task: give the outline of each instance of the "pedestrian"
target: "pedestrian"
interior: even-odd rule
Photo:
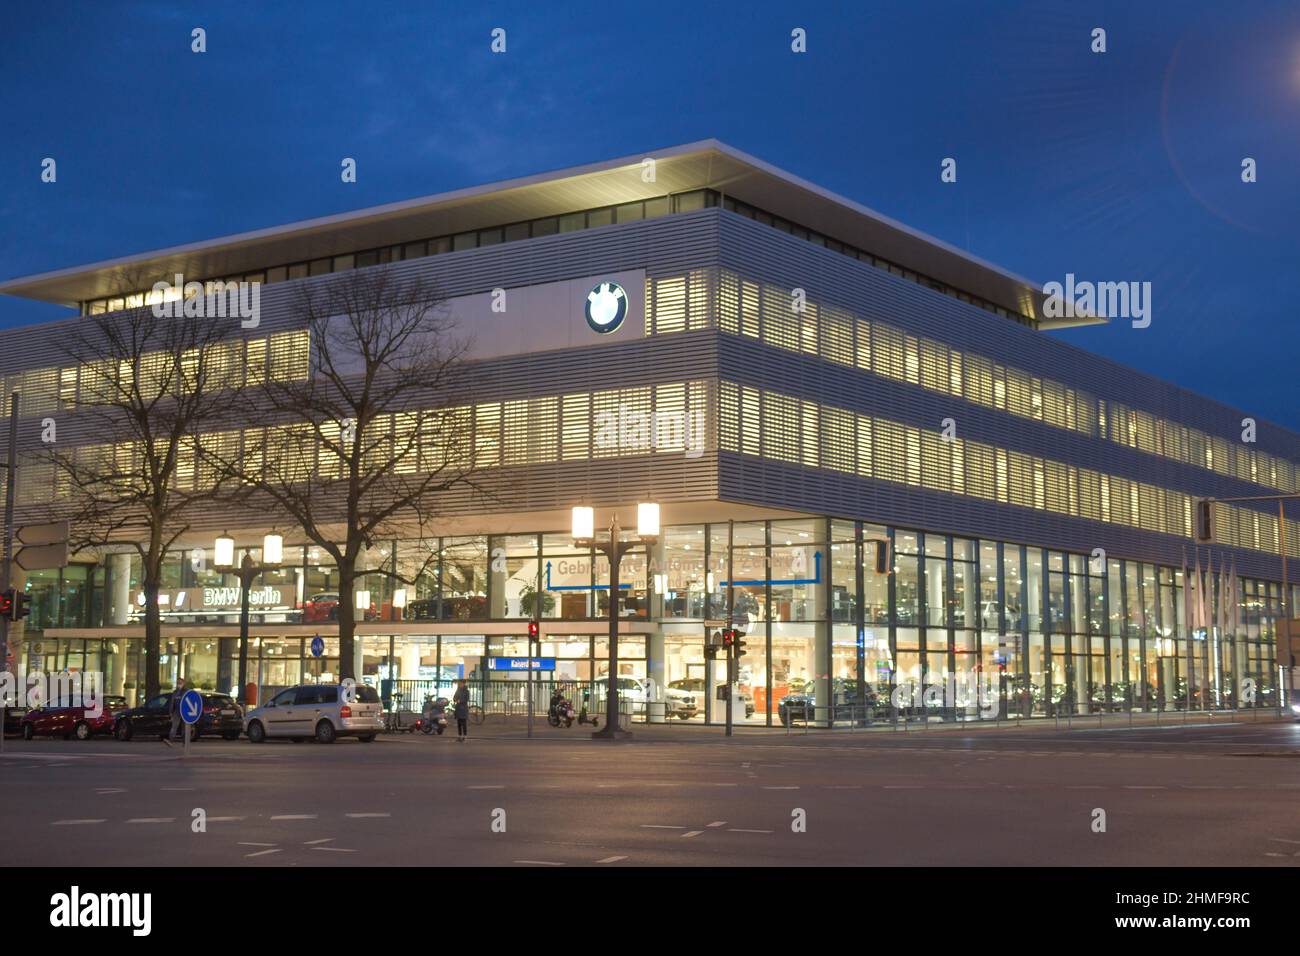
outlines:
[[[168,747],[172,746],[172,739],[180,728],[184,727],[188,735],[188,728],[184,725],[181,715],[181,700],[185,691],[185,679],[179,678],[169,701],[170,722],[168,734],[163,741]]]
[[[463,743],[467,737],[469,710],[469,693],[466,680],[462,678],[458,680],[458,686],[453,696],[454,712],[457,723],[457,738],[459,743]]]

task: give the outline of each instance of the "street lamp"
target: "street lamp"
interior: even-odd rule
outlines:
[[[254,562],[249,552],[245,551],[238,567],[234,565],[234,540],[226,533],[216,539],[214,547],[214,567],[219,572],[236,575],[241,585],[238,685],[240,703],[247,706],[247,675],[250,596],[249,590],[254,580],[264,572],[279,569],[283,554],[283,537],[276,534],[264,535],[262,552],[263,560],[260,564]]]
[[[619,724],[618,677],[618,620],[619,570],[622,559],[633,542],[621,540],[617,512],[611,517],[608,540],[596,540],[594,532],[594,509],[588,506],[575,506],[572,510],[572,535],[575,547],[591,547],[606,554],[609,564],[609,661],[606,723],[604,729],[594,732],[593,738],[613,740],[632,736],[630,732],[621,730]],[[637,542],[648,547],[659,537],[659,505],[655,503],[639,503],[638,508]]]

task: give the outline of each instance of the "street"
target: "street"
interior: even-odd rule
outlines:
[[[187,757],[155,740],[8,740],[0,766],[0,840],[8,865],[113,866],[173,865],[246,866],[407,865],[623,866],[1018,865],[1053,866],[1294,866],[1300,859],[1300,723],[1217,722],[1183,727],[1057,730],[1053,727],[883,734],[749,732],[727,740],[717,728],[637,727],[634,741],[614,744],[593,741],[577,727],[523,740],[522,727],[486,722],[464,746],[449,736],[385,735],[372,744],[196,741]],[[1093,832],[1097,808],[1105,812],[1105,832]]]

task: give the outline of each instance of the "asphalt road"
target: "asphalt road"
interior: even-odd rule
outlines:
[[[1300,862],[1300,723],[1220,722],[1207,726],[1057,731],[1052,728],[919,734],[749,733],[726,740],[716,728],[643,728],[630,743],[595,742],[577,727],[525,741],[514,727],[486,725],[464,746],[447,737],[385,736],[371,744],[197,741],[188,757],[155,741],[8,740],[0,765],[0,845],[8,865],[147,865],[294,866],[475,864],[533,866],[735,865],[772,866],[862,865],[1293,866]],[[1105,811],[1105,833],[1093,832],[1097,809]]]

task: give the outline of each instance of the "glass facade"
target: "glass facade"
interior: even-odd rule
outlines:
[[[735,721],[759,724],[857,724],[881,721],[937,721],[1275,706],[1280,702],[1275,650],[1282,591],[1276,583],[1181,568],[827,518],[784,519],[668,526],[654,544],[630,549],[621,568],[618,614],[628,633],[620,640],[619,678],[634,719],[722,722],[726,716],[726,662],[709,646],[729,617],[747,645],[736,674]],[[369,564],[385,570],[358,581],[357,677],[412,700],[466,677],[480,701],[504,712],[523,705],[524,674],[503,669],[500,660],[527,656],[525,621],[539,619],[547,668],[538,680],[568,682],[595,708],[608,680],[608,565],[603,554],[574,547],[567,533],[536,533],[391,542],[374,550]],[[137,557],[120,553],[97,565],[76,565],[27,577],[33,608],[20,649],[22,671],[102,671],[110,692],[138,700],[146,670],[142,639],[120,635],[143,618]],[[249,681],[264,695],[295,683],[338,679],[337,574],[315,547],[285,547],[283,565],[261,576],[250,590]],[[169,557],[160,601],[166,633],[157,667],[164,686],[181,676],[203,688],[233,690],[237,676],[239,584],[189,551]],[[886,548],[888,574],[877,571],[876,549]],[[309,648],[318,633],[325,645],[319,657]]]

